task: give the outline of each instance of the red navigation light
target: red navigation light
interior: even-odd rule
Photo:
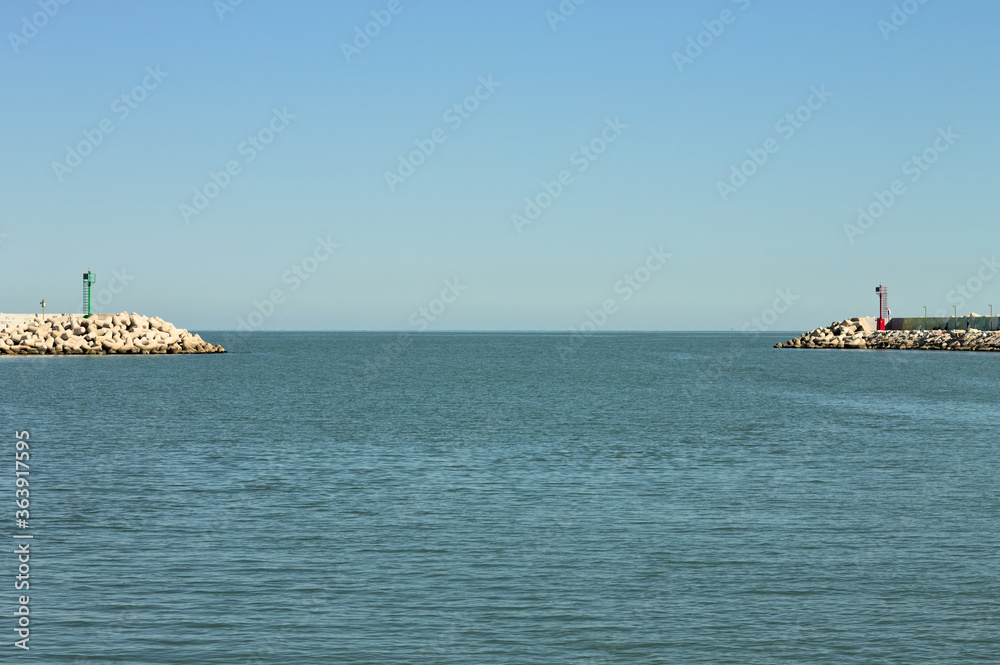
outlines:
[[[880,304],[879,314],[877,322],[878,330],[882,331],[886,330],[886,321],[889,315],[888,304],[888,292],[887,288],[880,284],[875,290],[879,296]]]

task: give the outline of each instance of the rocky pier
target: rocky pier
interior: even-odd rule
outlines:
[[[122,312],[114,315],[96,314],[86,318],[80,315],[38,316],[17,322],[0,323],[0,355],[95,355],[128,354],[139,355],[174,354],[225,353],[225,348],[206,342],[198,335],[176,327],[160,318]]]
[[[814,329],[784,343],[777,343],[774,348],[869,349],[972,351],[1000,351],[1000,332],[979,330],[873,330],[869,322],[862,318],[854,318],[832,323],[829,327]]]

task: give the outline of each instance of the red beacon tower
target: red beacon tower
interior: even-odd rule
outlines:
[[[880,303],[879,316],[877,320],[877,329],[881,331],[886,330],[886,321],[889,315],[888,302],[888,292],[887,288],[880,284],[875,290],[879,297]]]

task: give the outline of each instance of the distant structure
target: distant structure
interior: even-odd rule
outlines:
[[[958,330],[975,330],[991,332],[1000,329],[1000,317],[985,316],[972,313],[968,315],[933,317],[898,317],[890,319],[887,325],[888,330],[906,331],[927,330],[953,331]]]
[[[92,313],[92,287],[96,280],[96,275],[91,271],[89,270],[83,274],[83,314],[84,318],[90,317]]]
[[[874,291],[879,295],[880,306],[879,315],[877,321],[877,328],[880,332],[886,330],[886,322],[889,318],[888,299],[888,292],[887,288],[880,284]]]
[[[885,286],[880,284],[875,290],[879,297],[879,315],[876,321],[878,331],[890,330],[901,331],[934,330],[950,331],[963,330],[995,331],[1000,330],[1000,317],[993,317],[993,305],[990,305],[990,316],[971,313],[964,316],[958,315],[956,306],[954,316],[938,316],[928,317],[926,305],[923,317],[892,317],[888,304],[888,290]]]
[[[45,315],[46,300],[43,298],[40,303],[42,310],[42,317],[44,321]]]

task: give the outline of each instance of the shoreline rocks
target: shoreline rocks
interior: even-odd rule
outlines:
[[[774,348],[873,349],[977,351],[1000,351],[1000,332],[976,330],[896,330],[874,331],[864,319],[853,318],[833,323],[828,327],[815,329],[783,343],[776,344]]]
[[[114,315],[96,314],[86,318],[76,315],[37,316],[18,323],[0,324],[0,355],[104,355],[121,354],[144,355],[171,354],[226,353],[224,348],[204,341],[200,336],[178,328],[158,317],[147,317],[133,313],[122,312]]]

